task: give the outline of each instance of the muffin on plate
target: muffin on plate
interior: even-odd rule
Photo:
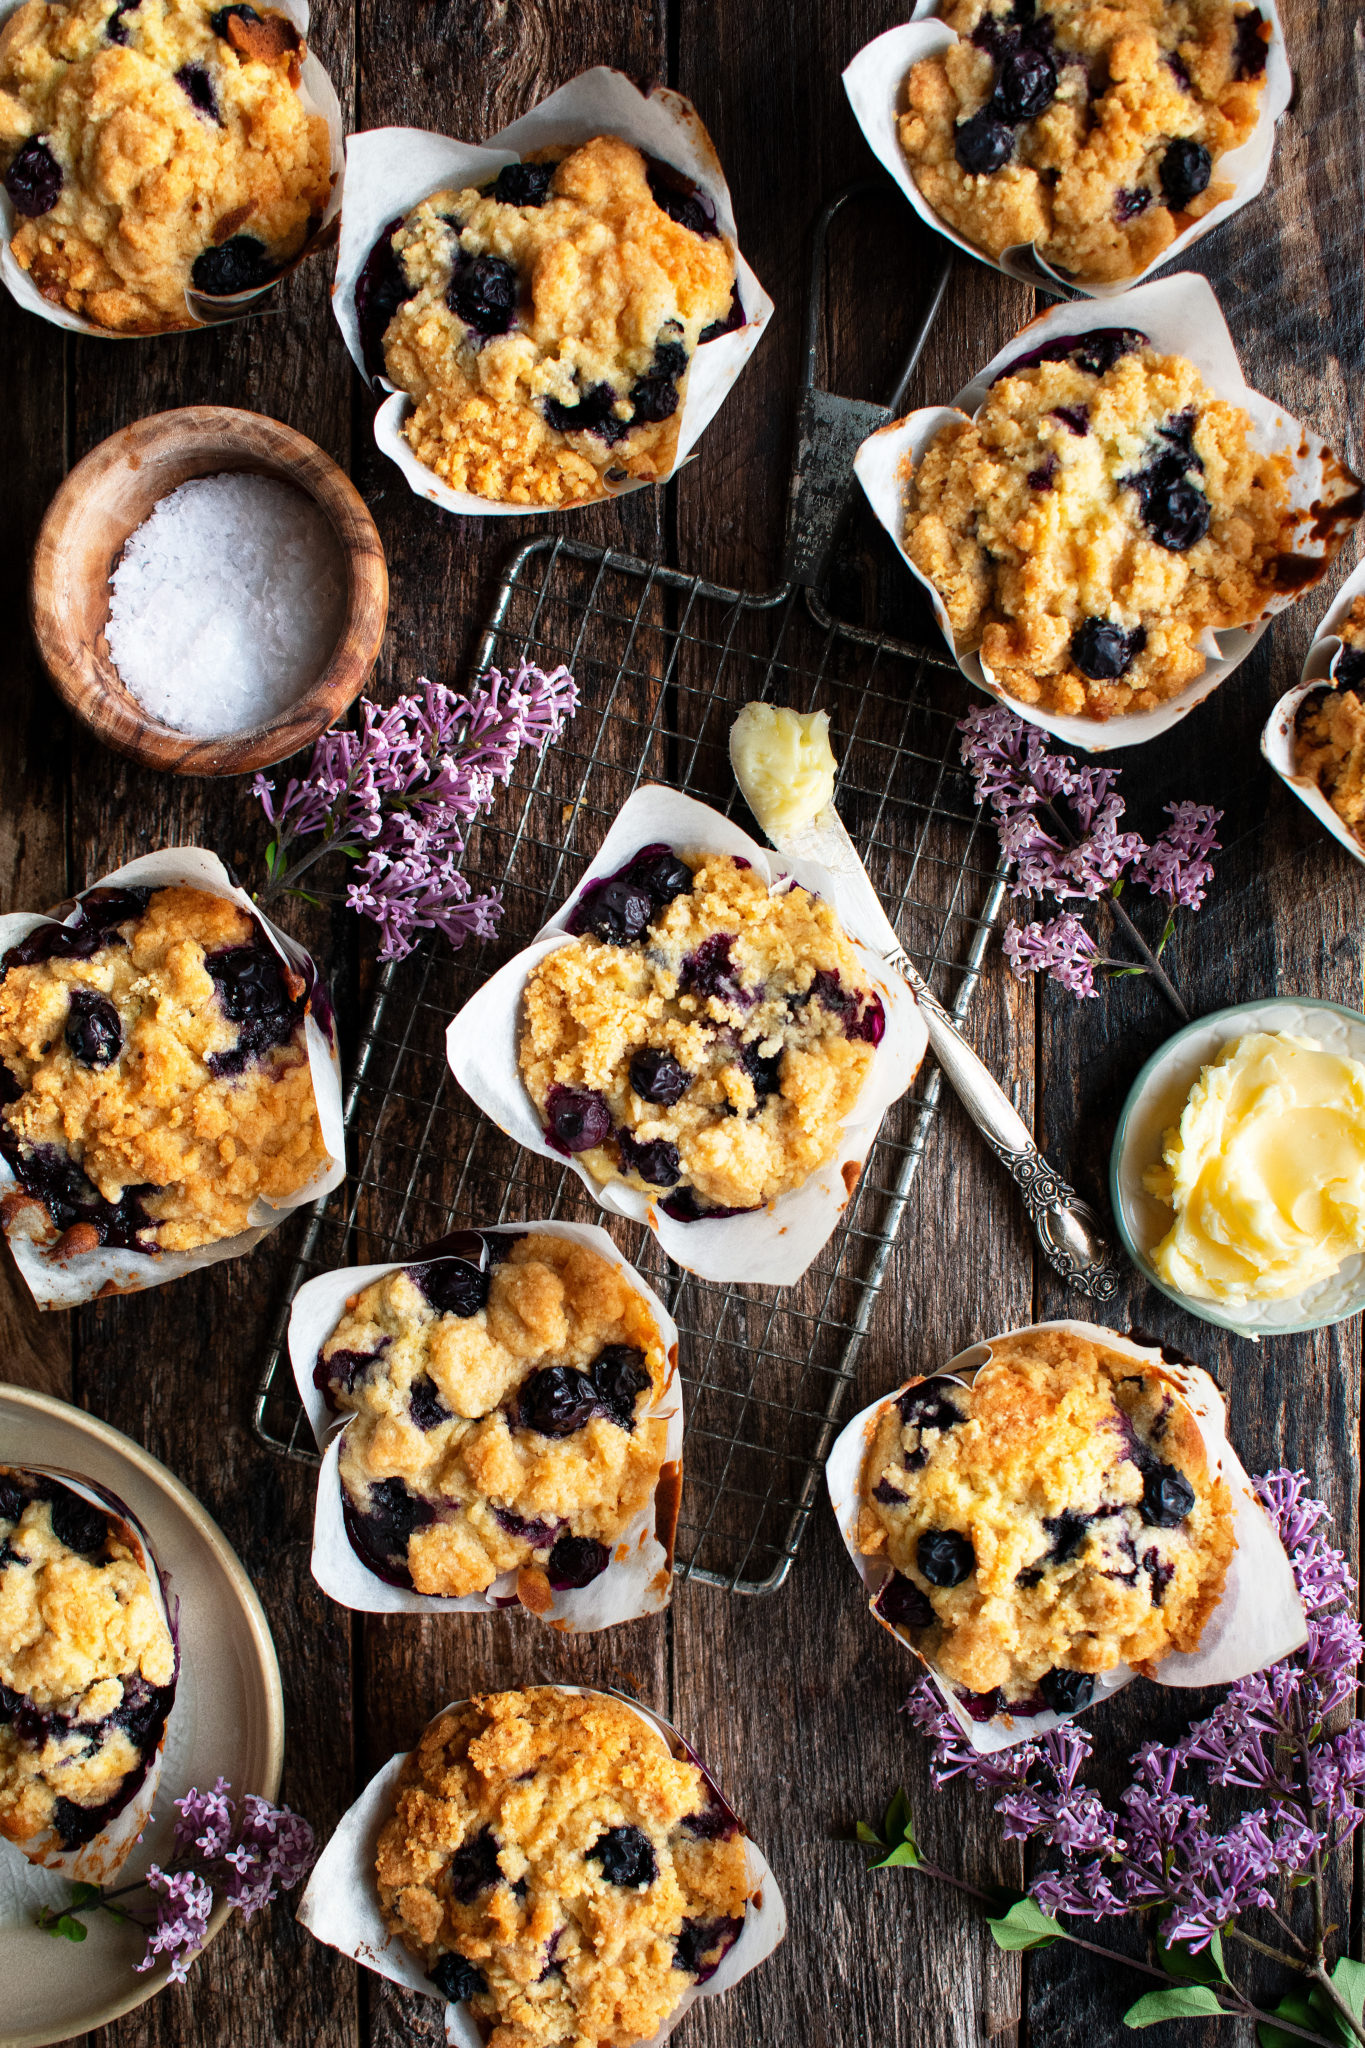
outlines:
[[[683,1222],[752,1210],[799,1186],[837,1151],[841,1132],[868,1077],[885,1026],[884,1010],[830,904],[797,885],[772,892],[743,858],[646,845],[615,875],[589,885],[569,919],[573,941],[550,952],[532,971],[524,990],[519,1059],[522,1078],[552,1146],[574,1156],[602,1183],[618,1180],[656,1195],[665,1213]]]
[[[743,1831],[696,1764],[671,1754],[660,1733],[620,1699],[545,1687],[478,1697],[440,1716],[426,1731],[399,1776],[395,1810],[379,1837],[375,1869],[386,1924],[422,1962],[436,1987],[450,1999],[466,2001],[479,2025],[506,2048],[625,2048],[653,2037],[691,1987],[710,1978],[743,1929],[748,1886]]]
[[[557,1591],[586,1586],[608,1569],[616,1542],[656,1492],[665,1452],[667,1419],[656,1411],[672,1371],[659,1329],[645,1301],[614,1264],[573,1239],[532,1230],[522,1233],[467,1233],[469,1256],[448,1255],[398,1269],[355,1293],[319,1353],[315,1380],[337,1412],[351,1417],[341,1440],[339,1475],[347,1533],[361,1558],[382,1577],[422,1594],[456,1597],[483,1591],[505,1572],[517,1572],[517,1598],[534,1613],[547,1612]]]
[[[1179,693],[1207,667],[1202,635],[1255,623],[1276,593],[1281,558],[1295,552],[1289,456],[1258,453],[1248,412],[1214,395],[1188,359],[1159,351],[1139,331],[1107,326],[1083,335],[1064,335],[1017,361],[998,378],[973,420],[958,416],[943,425],[909,479],[903,544],[913,565],[935,586],[946,608],[958,655],[976,650],[999,689],[1025,705],[1099,720],[1152,709]]]
[[[150,334],[192,327],[185,291],[222,296],[264,284],[296,256],[319,225],[333,186],[327,121],[306,109],[298,89],[305,42],[287,15],[273,8],[199,0],[26,0],[0,29],[0,169],[16,218],[10,247],[44,297],[115,333]]]
[[[438,191],[385,229],[357,284],[356,305],[366,363],[415,401],[402,430],[417,459],[454,489],[499,502],[559,507],[600,497],[610,485],[657,479],[671,468],[689,371],[697,347],[739,322],[734,248],[684,178],[616,136],[600,135],[575,148],[545,150],[503,169],[488,187]]]
[[[1251,138],[1259,116],[1272,25],[1252,0],[947,0],[941,16],[959,35],[957,43],[911,67],[897,132],[916,185],[943,220],[990,257],[1029,243],[1049,266],[1088,284],[1124,280],[1150,267],[1185,229],[1234,193],[1235,185],[1222,172],[1222,158]]]
[[[234,902],[191,886],[94,888],[83,895],[74,923],[40,925],[0,956],[0,1153],[19,1183],[0,1200],[4,1229],[34,1239],[60,1258],[104,1247],[150,1253],[184,1251],[234,1236],[246,1229],[257,1200],[284,1201],[313,1178],[326,1159],[305,1035],[309,999],[303,978],[278,955],[255,920]]]
[[[152,1563],[129,1523],[53,1476],[0,1465],[0,1833],[37,1862],[88,1846],[137,1798],[158,1756],[176,1690],[177,1657]]]
[[[1235,1546],[1231,1492],[1209,1465],[1199,1424],[1166,1375],[1072,1333],[1054,1328],[994,1340],[991,1359],[968,1384],[944,1374],[914,1383],[881,1411],[864,1464],[858,1543],[863,1555],[884,1557],[889,1570],[874,1607],[951,1687],[973,1718],[1076,1711],[1091,1700],[1095,1677],[1123,1663],[1149,1673],[1169,1652],[1194,1650],[1220,1597]]]
[[[1365,683],[1365,594],[1356,597],[1346,618],[1335,629],[1343,644],[1331,667],[1333,686],[1304,698],[1295,726],[1295,772],[1314,778],[1332,808],[1358,838],[1365,837],[1365,708],[1357,687]]]

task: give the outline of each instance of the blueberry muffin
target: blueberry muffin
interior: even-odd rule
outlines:
[[[1045,1328],[994,1341],[991,1360],[968,1386],[944,1374],[914,1383],[881,1411],[864,1468],[858,1547],[889,1566],[874,1606],[951,1685],[972,1717],[1076,1711],[1090,1701],[1096,1676],[1124,1663],[1147,1673],[1169,1652],[1194,1650],[1219,1599],[1235,1545],[1231,1496],[1225,1482],[1210,1471],[1198,1423],[1159,1365],[1142,1365],[1070,1332]]]
[[[1258,621],[1279,587],[1302,587],[1302,561],[1295,555],[1290,458],[1258,453],[1247,412],[1214,396],[1187,358],[1161,353],[1136,331],[1106,327],[1082,336],[1063,336],[1020,360],[998,378],[973,422],[957,417],[939,431],[908,482],[904,545],[911,561],[940,593],[959,655],[979,650],[983,665],[1007,696],[1051,713],[1102,719],[1150,710],[1184,690],[1207,667],[1200,636]]]
[[[190,327],[185,290],[220,296],[264,283],[297,255],[321,221],[333,185],[328,124],[305,108],[298,89],[305,44],[295,26],[279,10],[201,0],[26,0],[0,30],[0,170],[18,221],[10,247],[45,298],[113,332],[146,335]]]
[[[668,1425],[654,1410],[673,1366],[649,1307],[618,1268],[586,1245],[530,1230],[520,1235],[460,1232],[451,1254],[399,1269],[356,1293],[319,1355],[315,1379],[336,1412],[353,1417],[342,1438],[340,1476],[347,1529],[358,1552],[382,1577],[427,1595],[458,1596],[482,1592],[504,1573],[515,1571],[521,1604],[543,1614],[557,1591],[588,1585],[607,1569],[615,1543],[656,1492]]]
[[[549,150],[503,169],[487,188],[439,191],[385,230],[357,286],[357,312],[368,364],[415,401],[402,429],[417,458],[452,488],[497,501],[557,508],[599,497],[610,484],[659,479],[672,466],[689,367],[696,348],[742,320],[736,292],[734,247],[680,175],[606,134],[572,150]]]
[[[773,893],[743,858],[644,847],[617,874],[592,884],[575,907],[569,926],[577,941],[555,950],[535,968],[525,989],[519,1053],[521,1075],[553,1148],[577,1156],[599,1182],[621,1181],[655,1195],[666,1214],[684,1222],[759,1208],[798,1186],[832,1156],[867,1079],[885,1015],[831,906],[797,885]]]
[[[598,1694],[572,1695],[549,1687],[478,1696],[429,1725],[399,1778],[395,1811],[379,1836],[375,1870],[385,1921],[424,1965],[435,1988],[449,1999],[467,2001],[492,2048],[624,2048],[652,2037],[691,1987],[710,1978],[742,1930],[747,1898],[746,1856],[741,1826],[694,1763],[671,1755],[661,1735],[621,1701]]]
[[[326,1161],[304,1033],[309,997],[302,977],[280,959],[254,920],[235,903],[189,886],[157,889],[97,888],[84,893],[75,923],[41,925],[0,957],[0,1153],[19,1183],[0,1200],[0,1221],[7,1233],[33,1238],[59,1259],[103,1246],[146,1253],[190,1250],[245,1231],[256,1200],[284,1201],[310,1180]]]
[[[1358,692],[1365,679],[1365,597],[1357,596],[1348,615],[1336,630],[1343,644],[1332,665],[1333,687],[1305,696],[1296,721],[1295,769],[1298,774],[1314,779],[1335,811],[1358,838],[1365,837],[1365,703]]]
[[[947,0],[941,15],[960,37],[955,46],[912,67],[898,133],[915,182],[933,209],[972,245],[997,258],[1011,246],[1033,244],[1049,266],[1086,284],[1124,280],[1151,266],[1187,227],[1234,194],[1234,182],[1220,174],[1224,156],[1250,139],[1258,120],[1272,25],[1252,0]]]
[[[0,1833],[36,1860],[82,1848],[114,1820],[138,1794],[158,1753],[175,1694],[177,1659],[162,1603],[154,1589],[142,1545],[123,1518],[99,1508],[54,1478],[0,1466]]]

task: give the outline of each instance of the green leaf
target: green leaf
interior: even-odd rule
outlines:
[[[1348,1956],[1342,1956],[1331,1971],[1332,1984],[1346,2002],[1357,2021],[1365,2025],[1365,1964]]]
[[[1109,896],[1116,902],[1121,895],[1125,886],[1125,877],[1119,877],[1110,885]]]
[[[1055,1919],[1043,1912],[1034,1900],[1026,1896],[1017,1901],[1003,1916],[988,1918],[987,1924],[998,1948],[1008,1952],[1019,1952],[1047,1946],[1064,1937],[1064,1932]]]
[[[860,1821],[856,1824],[856,1839],[861,1843],[884,1850],[888,1845],[876,1829],[866,1822]]]
[[[1221,1934],[1216,1933],[1206,1949],[1196,1953],[1184,1944],[1158,1945],[1158,1960],[1168,1976],[1179,1981],[1208,1985],[1229,1981],[1223,1959]]]
[[[883,1822],[883,1836],[887,1843],[895,1844],[905,1840],[913,1842],[913,1823],[910,1805],[905,1790],[901,1788],[896,1791],[887,1808]]]
[[[85,1923],[68,1911],[53,1915],[49,1913],[38,1917],[38,1925],[55,1938],[62,1938],[79,1943],[86,1939],[88,1931]]]
[[[278,841],[272,840],[267,847],[265,855],[265,863],[268,877],[273,879],[280,853]]]
[[[921,1866],[923,1860],[913,1840],[907,1839],[892,1849],[888,1855],[869,1867],[876,1869],[899,1867],[917,1868]]]
[[[1273,2013],[1309,2031],[1319,2031],[1317,2017],[1308,1998],[1302,1991],[1292,1990],[1284,1995],[1272,2009]],[[1298,2048],[1298,2037],[1266,2021],[1257,2024],[1258,2048]]]
[[[1138,1999],[1124,2014],[1124,2023],[1131,2029],[1142,2029],[1166,2020],[1221,2016],[1225,2010],[1213,1992],[1205,1986],[1189,1984],[1151,1992]]]
[[[1136,965],[1106,970],[1106,979],[1113,980],[1145,975],[1148,971],[1146,967]]]
[[[1320,1986],[1314,1986],[1309,1993],[1308,1999],[1312,2020],[1318,2031],[1343,2044],[1343,2048],[1358,2048],[1357,2038]],[[1365,1966],[1348,1957],[1341,1957],[1331,1973],[1333,1984],[1358,2021],[1362,2020],[1365,2003]]]

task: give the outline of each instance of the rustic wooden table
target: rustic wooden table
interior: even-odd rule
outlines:
[[[757,1602],[685,1586],[667,1616],[575,1642],[506,1618],[358,1620],[329,1605],[308,1577],[311,1477],[252,1438],[250,1404],[286,1261],[278,1244],[161,1289],[67,1315],[36,1315],[6,1266],[0,1274],[0,1375],[64,1395],[106,1418],[161,1456],[218,1517],[254,1577],[275,1631],[288,1707],[285,1797],[326,1832],[366,1777],[446,1699],[531,1677],[628,1682],[674,1717],[714,1763],[778,1870],[792,1917],[786,1946],[728,1999],[700,2004],[683,2027],[689,2044],[798,2043],[829,2047],[1117,2040],[1135,1980],[1089,1971],[1075,1954],[1006,1959],[955,1901],[902,1871],[869,1878],[848,1833],[904,1781],[928,1843],[974,1876],[1018,1874],[979,1795],[929,1790],[922,1745],[898,1716],[908,1666],[860,1605],[828,1514],[818,1513],[783,1590]],[[830,192],[873,168],[838,85],[840,68],[864,41],[904,16],[903,0],[597,0],[588,8],[556,0],[364,0],[319,8],[314,39],[356,128],[402,122],[480,138],[586,66],[605,61],[694,96],[727,164],[744,248],[779,308],[757,358],[677,487],[576,517],[573,533],[759,591],[776,581],[810,221]],[[157,778],[113,758],[66,721],[40,673],[21,624],[27,556],[42,512],[68,465],[125,422],[185,402],[233,402],[284,418],[350,468],[378,520],[393,575],[390,628],[374,687],[387,694],[422,672],[460,677],[501,563],[532,521],[456,522],[421,505],[373,450],[369,408],[327,310],[330,256],[294,276],[268,315],[212,333],[122,345],[74,339],[0,302],[6,404],[0,410],[0,583],[7,621],[0,773],[0,908],[43,907],[131,855],[171,842],[204,842],[252,873],[264,832],[243,784]],[[1361,1003],[1360,872],[1262,766],[1256,741],[1272,700],[1295,679],[1323,594],[1276,624],[1229,686],[1125,769],[1134,823],[1153,830],[1174,795],[1225,806],[1224,848],[1209,903],[1172,946],[1173,970],[1194,1014],[1279,988]],[[1365,335],[1361,293],[1363,15],[1358,0],[1282,0],[1298,96],[1280,131],[1270,191],[1192,253],[1217,288],[1252,382],[1299,413],[1359,466]],[[1083,1309],[1037,1260],[1010,1185],[952,1104],[936,1122],[859,1374],[863,1399],[990,1328]],[[234,1922],[190,1977],[100,2036],[101,2042],[332,2048],[438,2038],[437,2008],[366,1975],[307,1939],[282,1908],[246,1930]],[[1088,1005],[1018,985],[993,949],[971,1032],[1063,1170],[1100,1204],[1115,1113],[1136,1070],[1176,1020],[1147,982],[1125,980]],[[1111,1313],[1185,1347],[1220,1377],[1247,1466],[1303,1465],[1331,1505],[1349,1553],[1357,1541],[1359,1325],[1252,1346],[1199,1325],[1130,1277]],[[881,398],[938,252],[890,188],[849,231],[824,308],[824,341],[840,391]],[[961,258],[910,396],[917,405],[949,396],[1034,310],[1026,291]],[[301,927],[332,966],[345,1026],[361,1014],[370,954],[341,916]],[[1096,1727],[1103,1752],[1120,1755],[1166,1714],[1160,1693],[1139,1681]]]

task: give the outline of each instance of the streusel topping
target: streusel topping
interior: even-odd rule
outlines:
[[[696,198],[679,194],[637,149],[614,136],[601,136],[572,151],[544,152],[503,172],[491,188],[437,191],[387,235],[402,273],[386,286],[397,309],[383,333],[383,361],[390,380],[416,400],[403,430],[418,459],[454,488],[497,501],[556,506],[600,496],[606,481],[659,478],[672,464],[690,362],[697,346],[731,320],[736,255]]]
[[[555,1591],[589,1583],[607,1569],[617,1540],[656,1491],[668,1426],[653,1410],[672,1370],[654,1316],[620,1270],[589,1247],[545,1232],[514,1236],[463,1232],[466,1253],[396,1270],[357,1293],[319,1354],[318,1379],[336,1410],[353,1415],[343,1438],[340,1468],[350,1530],[360,1552],[382,1573],[425,1594],[456,1596],[483,1591],[504,1572],[517,1571],[521,1602],[538,1613],[548,1609]]]
[[[969,1386],[945,1375],[917,1382],[884,1408],[866,1458],[858,1544],[865,1555],[884,1557],[890,1570],[876,1607],[963,1696],[977,1719],[999,1712],[1074,1711],[1090,1699],[1094,1676],[1124,1662],[1147,1672],[1171,1651],[1193,1651],[1220,1596],[1235,1544],[1229,1487],[1210,1470],[1199,1426],[1167,1374],[1055,1328],[997,1340],[990,1360]]]
[[[327,122],[305,110],[297,88],[305,44],[287,16],[271,8],[182,0],[28,0],[0,28],[0,169],[18,217],[11,248],[45,297],[107,329],[125,333],[159,333],[193,325],[183,297],[187,288],[220,295],[263,283],[299,251],[325,210],[332,185]]]
[[[1251,137],[1259,115],[1271,24],[1252,0],[947,0],[941,16],[959,35],[955,46],[912,67],[898,133],[916,183],[937,213],[975,246],[998,258],[1009,247],[1030,244],[1056,269],[1092,283],[1129,278],[1153,264],[1183,230],[1235,192],[1222,160]]]
[[[652,2037],[691,1986],[711,1975],[742,1929],[747,1890],[744,1841],[738,1824],[694,1764],[672,1756],[660,1735],[620,1700],[540,1688],[477,1697],[429,1726],[402,1771],[395,1812],[379,1837],[376,1872],[386,1923],[424,1963],[438,1989],[470,2004],[494,2048],[626,2048]]]
[[[1297,718],[1295,772],[1315,779],[1334,810],[1358,837],[1365,826],[1365,703],[1358,691],[1365,682],[1365,597],[1357,595],[1347,616],[1336,629],[1343,645],[1332,667],[1333,686],[1305,698]]]
[[[1289,458],[1259,453],[1248,413],[1213,394],[1188,359],[1156,350],[1137,332],[1115,327],[1051,343],[1046,358],[1005,372],[972,420],[948,421],[927,449],[907,486],[905,549],[945,602],[958,653],[975,651],[1005,694],[1048,711],[1101,719],[1151,709],[1184,690],[1207,666],[1201,635],[1256,622],[1275,593],[1281,560],[1294,548]]]

